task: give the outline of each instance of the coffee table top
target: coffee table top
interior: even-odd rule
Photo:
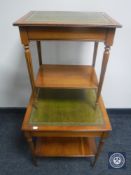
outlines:
[[[105,13],[101,12],[74,12],[56,11],[32,11],[30,12],[18,20],[13,24],[16,26],[58,26],[81,27],[99,27],[112,28],[121,27],[121,25]]]
[[[23,125],[23,130],[33,130],[33,128],[37,128],[37,130],[48,130],[50,127],[50,130],[61,130],[66,128],[68,130],[73,129],[73,128],[82,130],[87,129],[103,129],[111,130],[111,128],[109,120],[105,110],[103,106],[102,102],[95,108],[96,93],[94,89],[44,89],[40,89],[35,100],[33,99],[28,106],[25,118]]]
[[[95,90],[89,90],[73,89],[67,90],[69,89],[52,89],[47,89],[43,90],[40,90],[38,94],[37,100],[35,102],[35,107],[32,109],[31,116],[28,124],[40,126],[39,125],[49,126],[47,125],[54,126],[81,126],[96,125],[100,125],[104,124],[103,118],[101,110],[99,106],[95,109],[94,105],[95,103],[96,95]]]

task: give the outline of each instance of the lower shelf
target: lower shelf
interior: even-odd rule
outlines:
[[[96,151],[96,146],[95,139],[93,138],[59,138],[50,137],[46,138],[38,138],[36,142],[36,146],[35,153],[36,156],[55,157],[90,157],[95,155]]]

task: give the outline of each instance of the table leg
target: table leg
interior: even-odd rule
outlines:
[[[25,51],[25,56],[27,64],[29,75],[32,89],[33,93],[34,95],[35,93],[35,85],[34,76],[32,63],[31,56],[30,52],[29,45],[24,45]]]
[[[108,61],[110,52],[110,47],[109,46],[105,46],[105,50],[104,51],[102,65],[100,77],[99,83],[98,87],[96,100],[96,104],[98,104],[98,101],[100,96],[103,83],[105,74]]]
[[[35,155],[35,145],[33,141],[32,136],[31,137],[30,133],[26,132],[25,135],[27,141],[31,151],[33,164],[36,166],[37,166],[37,163]]]
[[[94,44],[94,48],[93,59],[92,66],[95,67],[96,60],[98,47],[98,42],[95,42]]]
[[[94,161],[93,160],[92,167],[94,167],[97,160],[102,150],[105,140],[104,134],[106,133],[102,133],[98,146],[97,150]]]
[[[39,41],[37,41],[37,49],[38,53],[39,65],[42,65],[42,60],[41,47],[41,42]]]

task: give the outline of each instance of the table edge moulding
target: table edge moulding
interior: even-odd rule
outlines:
[[[94,157],[92,164],[94,166],[104,144],[104,140],[108,137],[110,131],[112,130],[108,115],[105,108],[101,95],[102,88],[110,53],[110,49],[113,44],[116,28],[122,27],[119,23],[103,12],[73,12],[51,11],[32,11],[27,14],[12,24],[17,27],[18,25],[22,44],[24,45],[25,55],[32,90],[32,94],[29,101],[22,126],[22,129],[29,144],[34,164],[36,165],[36,156],[59,157]],[[45,40],[72,41],[81,41],[94,42],[94,48],[92,64],[90,65],[55,65],[43,64],[41,48],[41,41],[47,41]],[[38,56],[39,69],[36,79],[34,73],[30,48],[29,44],[32,40],[36,41]],[[103,57],[99,81],[97,80],[97,76],[95,70],[95,66],[99,43],[99,42],[103,42],[105,47],[104,48]],[[96,136],[100,138],[98,146],[96,146],[95,140]]]

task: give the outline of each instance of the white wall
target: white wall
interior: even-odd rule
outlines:
[[[131,22],[130,18],[131,16],[130,9],[131,5],[130,0],[121,1],[117,0],[109,0],[111,1],[103,0],[100,1],[96,0],[40,0],[12,0],[0,0],[0,23],[1,21],[0,30],[0,107],[23,107],[27,105],[29,98],[31,92],[30,85],[25,62],[23,48],[20,42],[19,33],[17,27],[13,27],[12,24],[15,20],[22,16],[26,13],[31,10],[43,10],[76,11],[102,11],[106,12],[114,18],[118,20],[123,26],[123,28],[117,30],[114,45],[112,49],[107,71],[102,92],[106,107],[111,108],[130,108],[131,106],[131,62],[130,50],[131,44],[130,45],[131,35]],[[92,49],[92,45],[85,43],[80,42],[78,43],[70,43],[64,42],[60,43],[56,42],[43,42],[44,61],[47,63],[80,64],[87,64],[89,60],[87,56],[91,56]],[[102,44],[99,50],[97,61],[97,71],[99,74],[99,68],[101,59],[100,54],[103,50]],[[35,43],[31,43],[31,50],[33,50],[33,62],[37,63],[35,57],[38,54],[34,51]],[[36,65],[35,70],[36,72],[37,67]]]

